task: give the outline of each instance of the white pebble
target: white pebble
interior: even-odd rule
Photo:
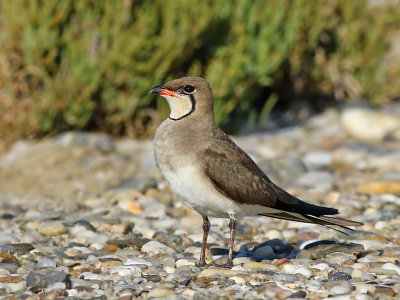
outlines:
[[[108,271],[113,275],[117,275],[123,277],[141,276],[142,272],[141,268],[137,266],[120,266],[112,268]]]
[[[245,268],[240,265],[236,265],[232,267],[231,270],[241,272],[246,272],[246,273],[248,272]]]
[[[233,263],[234,265],[238,265],[251,262],[254,260],[249,257],[238,257],[233,259]]]
[[[26,289],[26,282],[24,281],[22,281],[18,283],[10,283],[0,282],[0,289],[4,289],[6,290],[8,289],[13,293]]]
[[[287,263],[282,266],[281,271],[286,274],[293,274],[295,272],[296,268],[296,266],[290,263]]]
[[[176,264],[176,266],[177,268],[182,266],[189,265],[195,265],[195,262],[194,261],[190,261],[186,259],[178,259],[175,264]]]
[[[10,275],[10,271],[6,269],[0,268],[0,277],[5,277]]]
[[[295,274],[300,274],[304,276],[308,279],[312,276],[312,271],[306,268],[302,267],[295,269],[294,275]]]
[[[273,229],[274,230],[269,230],[266,234],[266,236],[269,240],[276,239],[276,238],[282,240],[283,238],[282,233],[280,231]]]
[[[376,287],[370,284],[369,284],[362,282],[357,282],[353,285],[355,285],[355,288],[358,294],[374,294],[376,289]]]
[[[400,267],[399,267],[392,263],[388,262],[389,263],[384,263],[386,264],[382,265],[382,269],[392,270],[397,272],[399,276],[400,274]]]
[[[18,243],[19,241],[17,237],[11,234],[5,233],[0,233],[0,244],[7,244]]]
[[[169,247],[164,244],[157,241],[150,241],[148,242],[142,246],[141,251],[149,254],[153,254],[170,253],[175,253],[176,251],[170,247]]]
[[[321,271],[325,270],[329,268],[329,265],[325,263],[320,263],[315,265],[314,265],[310,268],[321,270]]]
[[[98,274],[97,274],[90,272],[84,272],[80,274],[79,278],[84,278],[86,280],[102,280],[101,276]]]
[[[246,284],[246,279],[244,277],[240,276],[233,276],[231,277],[230,278],[230,279],[235,281],[236,284]]]
[[[141,264],[149,266],[152,266],[152,263],[151,263],[146,260],[142,258],[134,257],[135,258],[130,258],[126,260],[125,265],[132,265]]]
[[[52,268],[56,268],[56,263],[53,259],[48,257],[43,257],[45,258],[40,259],[37,264],[37,269],[49,267]]]
[[[175,273],[175,268],[167,266],[165,267],[164,268],[164,269],[166,272],[171,274],[172,272],[172,274]]]
[[[331,292],[336,295],[339,294],[347,294],[351,291],[350,290],[348,286],[339,285],[335,285],[337,286],[333,286],[330,290],[330,292]]]
[[[363,274],[363,271],[362,270],[358,268],[354,268],[351,274],[352,278],[361,278]]]

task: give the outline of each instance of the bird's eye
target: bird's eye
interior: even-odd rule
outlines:
[[[193,86],[191,85],[187,85],[183,87],[183,89],[184,93],[189,94],[193,94],[196,90],[197,89]]]

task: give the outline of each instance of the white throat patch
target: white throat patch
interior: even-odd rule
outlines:
[[[163,96],[167,101],[169,105],[171,111],[170,116],[170,118],[176,120],[184,117],[185,116],[190,114],[194,109],[193,104],[189,96],[182,96],[178,97],[166,95],[164,96],[163,94]]]

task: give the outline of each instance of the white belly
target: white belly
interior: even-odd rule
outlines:
[[[161,170],[163,175],[169,183],[176,196],[187,206],[195,210],[202,215],[207,216],[228,218],[230,214],[237,217],[260,214],[258,213],[266,208],[258,205],[239,204],[227,198],[217,191],[213,185],[205,176],[206,175],[200,173],[198,169],[189,165],[178,168],[174,171]]]

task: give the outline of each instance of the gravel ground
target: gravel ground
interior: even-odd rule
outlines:
[[[155,168],[151,142],[112,138],[106,135],[80,132],[69,132],[54,138],[33,143],[18,141],[0,160],[0,296],[4,299],[148,299],[153,298],[176,299],[285,299],[290,298],[329,299],[400,299],[400,106],[381,111],[353,108],[340,113],[333,110],[312,118],[304,124],[270,133],[259,133],[235,139],[275,182],[297,196],[312,203],[339,208],[342,217],[366,223],[348,235],[320,226],[259,217],[243,218],[238,226],[235,249],[234,267],[230,269],[195,267],[199,258],[202,234],[201,217],[178,202]],[[227,260],[229,229],[227,220],[211,218],[211,229],[207,262],[221,264]]]

